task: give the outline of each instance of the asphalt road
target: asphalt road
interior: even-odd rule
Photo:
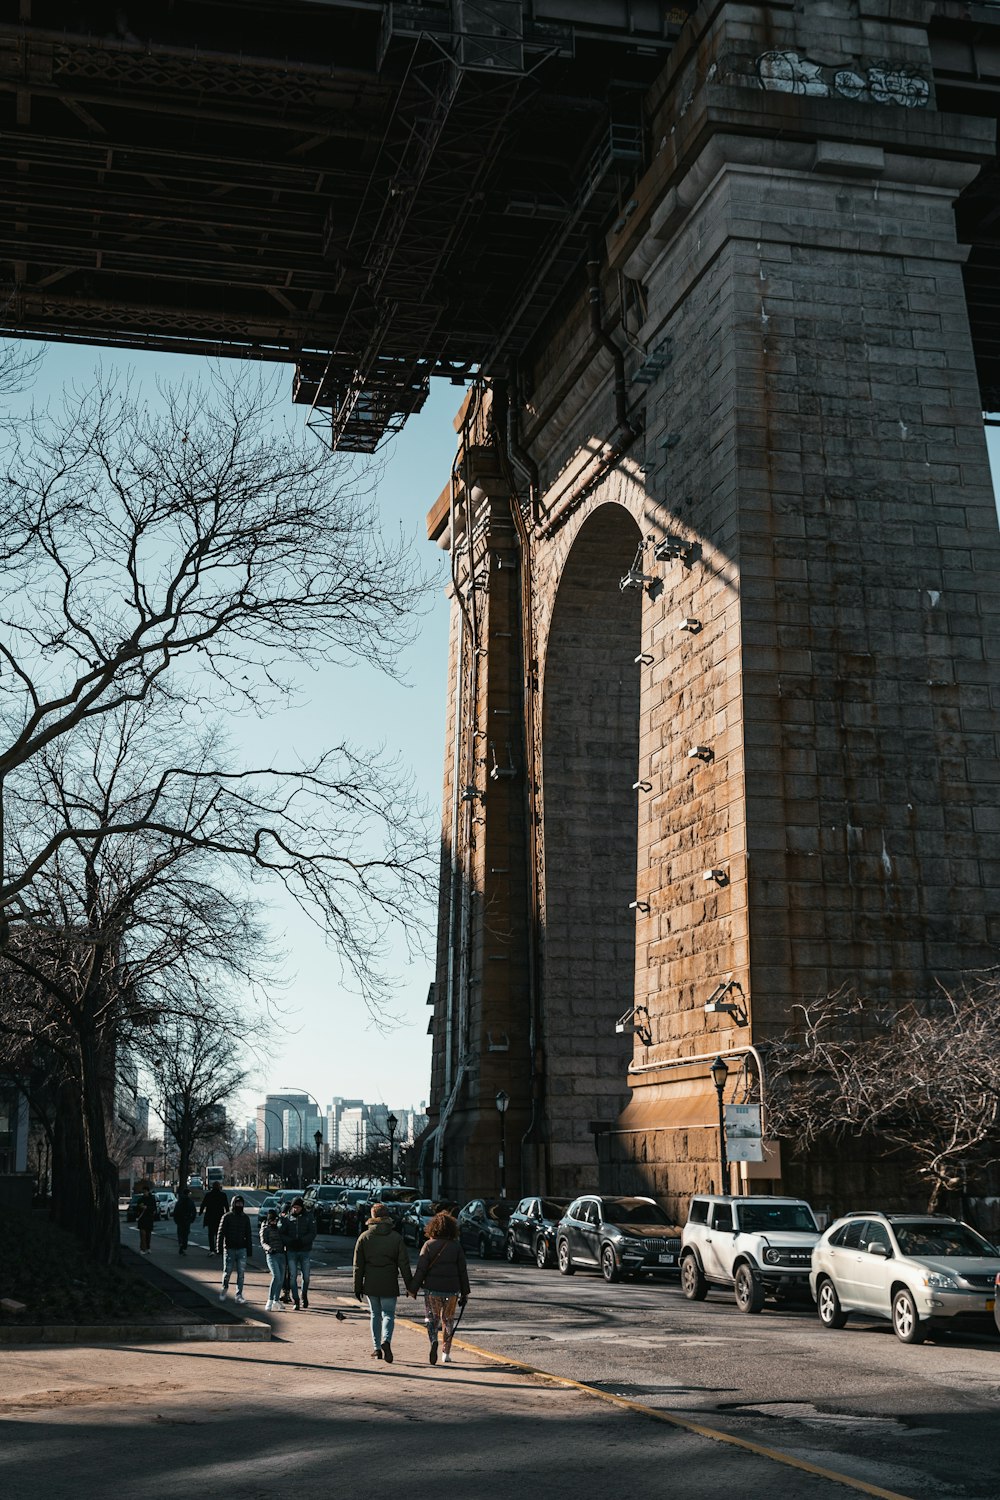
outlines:
[[[739,1314],[731,1297],[713,1291],[703,1304],[688,1304],[675,1281],[605,1284],[598,1274],[579,1272],[571,1278],[523,1264],[470,1261],[473,1294],[458,1335],[473,1345],[773,1448],[918,1500],[996,1500],[1000,1493],[1000,1337],[949,1335],[914,1348],[900,1344],[888,1324],[853,1319],[843,1331],[824,1330],[811,1308],[767,1308],[758,1317]],[[312,1270],[317,1286],[349,1297],[353,1242],[340,1237],[318,1236]],[[399,1313],[420,1317],[416,1306],[400,1302]],[[173,1233],[173,1226],[159,1225],[158,1233]],[[205,1241],[199,1225],[192,1240]]]

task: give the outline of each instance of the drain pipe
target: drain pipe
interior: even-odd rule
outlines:
[[[614,393],[616,425],[619,435],[623,434],[631,440],[639,436],[639,429],[630,422],[628,411],[624,353],[614,339],[604,330],[602,316],[600,274],[600,256],[596,245],[592,242],[588,261],[590,329],[598,342],[611,354],[614,361]]]
[[[513,465],[523,474],[528,484],[529,510],[532,527],[537,523],[540,479],[538,467],[531,455],[519,442],[519,414],[522,406],[519,370],[516,361],[511,361],[506,392],[506,442],[507,452]]]

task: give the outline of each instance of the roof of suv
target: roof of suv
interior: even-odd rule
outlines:
[[[697,1193],[692,1195],[692,1200],[732,1203],[741,1203],[748,1202],[758,1204],[765,1203],[806,1203],[804,1199],[786,1195],[769,1195],[759,1194],[731,1195],[707,1193]]]
[[[908,1212],[895,1212],[889,1213],[881,1210],[874,1209],[870,1210],[854,1210],[839,1216],[838,1220],[860,1218],[878,1218],[890,1222],[918,1220],[932,1222],[958,1223],[962,1222],[952,1215],[922,1213],[918,1211]]]

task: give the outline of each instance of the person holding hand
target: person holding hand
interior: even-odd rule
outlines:
[[[424,1291],[425,1321],[430,1342],[429,1363],[437,1364],[439,1338],[442,1346],[442,1363],[451,1363],[451,1344],[460,1308],[464,1308],[470,1294],[470,1289],[466,1258],[460,1242],[457,1220],[451,1213],[439,1212],[430,1221],[426,1230],[426,1239],[419,1256],[411,1290],[413,1296],[423,1287]]]

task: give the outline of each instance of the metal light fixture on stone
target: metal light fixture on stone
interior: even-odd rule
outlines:
[[[640,590],[657,582],[654,576],[645,574],[636,567],[631,567],[625,575],[620,579],[619,588],[621,592],[632,590]]]
[[[714,752],[710,746],[702,745],[694,745],[687,751],[687,759],[700,760],[704,762],[708,762],[714,759]]]
[[[716,867],[707,869],[702,872],[702,877],[705,882],[714,882],[720,885],[728,884],[729,876],[725,869]]]
[[[693,544],[682,537],[675,535],[667,535],[654,544],[654,556],[657,561],[686,560],[691,556]]]
[[[645,914],[650,912],[651,908],[649,902],[640,900],[636,900],[629,903],[629,909],[638,911]]]
[[[650,653],[641,653],[634,658],[635,664],[644,665],[652,665],[654,658]]]
[[[698,633],[702,628],[701,623],[696,617],[685,617],[677,625],[677,630],[690,633]]]
[[[646,780],[640,780],[632,784],[632,790],[648,792],[652,790],[652,783]]]

